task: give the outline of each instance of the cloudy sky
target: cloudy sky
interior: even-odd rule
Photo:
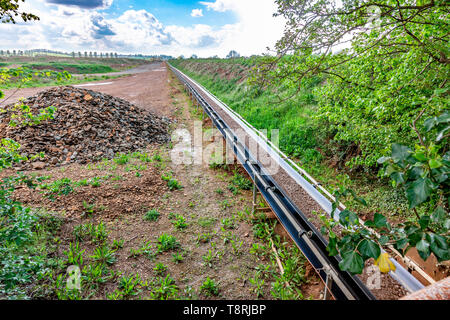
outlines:
[[[203,57],[215,55],[224,56],[231,50],[236,50],[242,55],[260,54],[266,51],[266,47],[273,47],[275,41],[281,37],[284,24],[283,19],[272,17],[277,8],[273,0],[211,0],[207,1],[177,0],[44,0],[26,0],[20,9],[38,15],[41,20],[36,22],[9,24],[0,24],[0,49],[27,49],[42,48],[66,51],[88,51],[128,53],[181,55],[189,56],[193,54]]]

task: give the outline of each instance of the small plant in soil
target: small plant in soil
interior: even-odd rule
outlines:
[[[172,261],[176,264],[183,262],[184,258],[182,254],[177,252],[177,253],[172,254]]]
[[[165,278],[161,277],[157,279],[156,280],[153,284],[153,289],[151,293],[151,298],[155,300],[167,300],[180,298],[178,296],[179,291],[178,287],[175,283],[175,280],[169,275],[168,274]]]
[[[76,184],[78,186],[82,186],[80,187],[87,186],[89,185],[89,183],[88,179],[81,179],[83,180],[79,180]]]
[[[197,243],[207,243],[212,239],[212,235],[209,233],[202,233],[197,235]]]
[[[83,276],[83,280],[87,281],[90,284],[98,284],[105,283],[113,277],[113,273],[107,268],[102,264],[88,264],[90,265],[84,267],[82,271]]]
[[[234,220],[231,218],[225,218],[221,220],[221,222],[224,228],[227,229],[234,229],[236,226]]]
[[[94,253],[91,257],[97,264],[104,265],[110,265],[114,264],[116,260],[115,253],[116,251],[110,248],[106,245],[102,245],[94,249]]]
[[[173,179],[168,180],[167,183],[168,186],[170,191],[182,189],[183,187],[177,180],[172,178]]]
[[[291,286],[287,286],[285,279],[282,277],[277,276],[275,282],[272,283],[272,288],[270,292],[272,296],[276,299],[283,300],[299,300],[303,299],[303,296],[300,290],[296,288],[292,288]]]
[[[123,295],[122,291],[117,289],[115,291],[111,293],[106,295],[107,300],[122,300],[124,298]]]
[[[90,180],[90,185],[95,188],[96,188],[101,186],[101,178],[99,177],[95,177]]]
[[[164,175],[161,176],[162,180],[167,181],[167,186],[168,186],[170,191],[182,189],[184,187],[174,178],[173,177],[171,173],[170,173],[166,175],[162,174]]]
[[[233,205],[227,200],[224,200],[220,202],[220,205],[223,210],[225,210]]]
[[[231,184],[228,185],[228,190],[234,195],[236,196],[237,195],[240,193],[238,189],[235,185]]]
[[[258,257],[261,257],[266,255],[267,253],[267,249],[264,245],[257,243],[253,243],[252,246],[252,248],[250,248],[250,253]]]
[[[154,256],[153,247],[150,240],[146,242],[143,242],[140,248],[136,249],[132,248],[131,247],[129,257],[135,258],[141,256],[141,255],[145,255],[150,259],[152,259]]]
[[[139,156],[140,161],[146,163],[152,162],[152,159],[149,154],[145,153],[141,154]]]
[[[198,300],[198,296],[197,296],[193,287],[189,285],[187,285],[183,290],[183,295],[181,299],[182,300]]]
[[[222,239],[224,244],[226,244],[230,242],[233,238],[233,235],[231,231],[226,231],[222,226],[221,229],[221,233],[222,231],[221,238]]]
[[[80,248],[79,242],[75,242],[77,243],[70,243],[69,245],[69,249],[63,253],[67,256],[67,264],[70,265],[76,265],[80,267],[82,266],[83,262],[83,253],[85,252],[84,248],[82,251]]]
[[[215,190],[215,192],[219,195],[223,195],[224,193],[223,189],[218,188],[218,189]]]
[[[207,296],[217,296],[219,292],[219,288],[215,281],[209,277],[207,277],[207,278],[202,284],[200,288],[200,291],[204,293]]]
[[[114,239],[112,245],[111,244],[112,249],[116,250],[121,249],[123,248],[125,240],[123,239],[119,239],[121,240]]]
[[[156,274],[162,276],[166,273],[167,269],[167,265],[166,267],[163,263],[157,263],[153,270],[154,270]]]
[[[163,252],[175,249],[179,247],[180,245],[179,243],[174,236],[163,233],[158,239],[158,252]]]
[[[128,163],[130,159],[130,156],[126,154],[120,153],[122,154],[117,154],[113,160],[114,160],[114,162],[120,165],[124,165]]]
[[[39,187],[45,191],[46,189],[45,196],[52,200],[55,200],[55,196],[63,195],[67,195],[74,191],[74,184],[71,179],[67,178],[63,178],[58,180],[57,180],[52,183],[48,184],[43,184]]]
[[[175,219],[171,221],[176,229],[178,230],[182,230],[186,228],[188,226],[186,222],[186,220],[182,215],[178,214],[176,214],[174,218],[176,218]]]
[[[90,223],[79,225],[74,227],[73,234],[77,241],[91,240],[95,243],[100,243],[107,239],[108,233],[102,221],[97,225],[92,224],[94,223]]]
[[[153,161],[160,162],[162,161],[162,159],[161,155],[157,153],[157,154],[154,155],[152,159]]]
[[[88,216],[92,216],[92,215],[95,211],[96,207],[95,203],[90,204],[84,200],[83,201],[83,206],[84,210],[83,215]]]
[[[233,184],[240,189],[245,190],[250,190],[252,187],[252,182],[236,171],[235,170],[233,178],[231,180],[232,184]]]
[[[125,298],[138,295],[141,291],[141,281],[140,277],[138,273],[134,275],[124,276],[119,279],[119,283],[118,285],[122,295]]]
[[[209,267],[212,268],[215,260],[220,260],[223,254],[222,252],[218,251],[214,251],[214,249],[213,249],[209,249],[207,254],[203,255],[202,258],[204,262],[204,265]],[[210,244],[214,247],[215,247],[215,244],[213,243]]]
[[[201,227],[208,228],[212,226],[216,221],[216,218],[210,217],[200,217],[197,222]]]
[[[262,280],[260,277],[260,273],[258,272],[256,272],[254,276],[255,277],[249,278],[249,281],[251,285],[252,286],[251,291],[255,293],[258,298],[261,297],[263,297],[264,291],[264,286],[265,282],[263,278]]]
[[[152,209],[148,211],[147,211],[143,218],[144,220],[149,221],[155,221],[159,219],[160,214],[156,209]]]
[[[239,240],[235,235],[231,240],[230,242],[233,249],[233,253],[234,255],[238,255],[242,254],[241,250],[242,244],[243,246],[243,241],[239,241]]]

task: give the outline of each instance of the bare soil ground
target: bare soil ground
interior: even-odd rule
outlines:
[[[32,207],[42,207],[59,213],[65,220],[61,233],[60,255],[69,248],[69,244],[76,241],[74,228],[81,225],[104,223],[109,233],[107,243],[123,240],[123,247],[116,250],[116,261],[111,267],[116,275],[113,279],[99,285],[85,296],[92,299],[105,299],[119,289],[118,280],[121,275],[139,275],[140,279],[152,283],[161,276],[171,275],[179,289],[179,298],[220,299],[273,299],[271,292],[271,282],[280,272],[276,265],[271,262],[271,253],[259,255],[250,252],[255,243],[268,246],[255,236],[248,218],[252,201],[251,191],[240,190],[235,194],[230,191],[229,186],[234,173],[229,170],[213,169],[208,166],[176,165],[171,162],[169,155],[171,146],[151,145],[140,153],[148,156],[131,155],[128,162],[119,164],[112,159],[86,165],[74,164],[27,172],[36,176],[45,176],[47,184],[66,177],[72,181],[99,181],[97,185],[79,185],[66,195],[55,195],[51,197],[46,190],[22,188],[16,190],[14,195],[18,200]],[[176,128],[184,128],[193,133],[192,107],[175,79],[162,64],[152,65],[149,71],[114,80],[108,85],[89,86],[90,89],[114,95],[134,103],[140,107],[169,117],[177,121]],[[302,280],[298,285],[304,298],[318,299],[323,289],[323,284],[305,260],[300,257],[298,269]],[[164,234],[175,236],[180,245],[177,249],[157,253],[158,237]],[[218,296],[209,296],[199,289],[208,276],[218,284],[219,292]],[[86,250],[84,255],[85,263],[91,262],[96,245],[90,241],[79,240],[81,247]],[[154,286],[142,284],[138,294],[134,298],[153,298]],[[170,174],[184,187],[179,190],[169,190],[168,183],[161,178]],[[142,217],[152,208],[161,214],[156,221],[146,221]],[[258,272],[264,281],[258,294],[252,281]],[[32,95],[41,89],[22,89],[16,97]],[[179,229],[174,226],[178,215],[185,219],[186,227]],[[163,263],[168,269],[159,274],[154,270],[157,263]],[[145,254],[131,254],[146,245],[148,250]],[[182,261],[175,262],[173,254],[181,255]],[[4,170],[2,177],[13,172]]]

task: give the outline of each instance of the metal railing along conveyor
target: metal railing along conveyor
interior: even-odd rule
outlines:
[[[205,97],[213,101],[217,101],[216,108],[222,105],[215,97],[200,85],[172,66],[168,64],[172,71],[184,85],[186,89],[199,104],[210,118],[215,126],[222,134],[233,151],[236,157],[253,180],[256,186],[276,215],[278,219],[307,259],[308,259],[335,299],[342,300],[375,300],[374,296],[358,277],[340,269],[338,265],[341,259],[339,256],[332,257],[328,255],[326,248],[327,242],[316,228],[310,223],[305,215],[301,212],[278,184],[274,180],[245,145],[238,137]],[[277,161],[284,169],[287,165],[292,171],[292,168],[262,139],[257,134],[254,138]],[[397,271],[400,267],[400,277],[407,277],[408,291],[415,291],[423,286],[404,269],[398,264]],[[236,121],[246,132],[253,133],[255,129],[251,130],[243,121],[231,114],[232,119]],[[331,207],[329,200],[322,196],[319,201],[322,207]],[[308,188],[312,188],[315,192],[319,192],[305,180],[301,185],[306,184]]]

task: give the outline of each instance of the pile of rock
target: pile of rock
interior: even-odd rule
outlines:
[[[0,138],[10,138],[21,144],[21,154],[32,155],[41,152],[45,152],[45,159],[22,165],[23,168],[33,168],[38,169],[42,166],[64,164],[72,162],[85,163],[104,158],[112,158],[116,153],[142,149],[152,143],[164,143],[171,140],[167,130],[171,120],[145,111],[122,99],[95,91],[71,87],[57,87],[40,93],[35,96],[25,99],[24,103],[32,108],[34,114],[40,109],[46,107],[53,106],[57,108],[54,118],[32,126],[11,127],[7,125],[9,121],[9,113],[0,114]]]

